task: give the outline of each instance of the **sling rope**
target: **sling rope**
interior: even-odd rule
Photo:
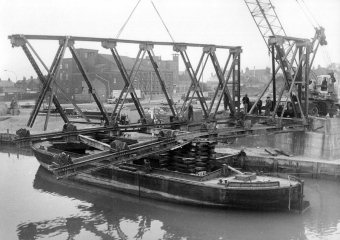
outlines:
[[[152,0],[150,1],[154,8],[162,23],[169,35],[173,43],[174,41],[175,43],[174,39],[171,34],[164,21],[156,7],[153,1]]]
[[[120,29],[116,36],[116,38],[119,38],[124,29],[132,16],[134,12],[138,6],[141,1],[142,0],[139,0],[135,6],[126,20],[123,25]]]

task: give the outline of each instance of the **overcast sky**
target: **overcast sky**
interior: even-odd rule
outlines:
[[[94,1],[86,0],[0,0],[0,78],[22,79],[23,76],[36,76],[29,62],[20,48],[12,48],[7,36],[13,34],[62,35],[108,37],[115,37],[138,0],[98,0]],[[270,59],[264,42],[243,0],[153,0],[169,29],[175,41],[241,46],[243,50],[241,67],[262,68],[270,65]],[[340,0],[304,0],[319,24],[325,28],[329,45],[320,50],[315,61],[315,65],[327,65],[333,62],[340,63]],[[126,39],[165,41],[171,41],[149,0],[142,0],[120,37]],[[312,38],[314,34],[314,29],[295,0],[271,0],[288,35],[297,37]],[[57,42],[42,42],[35,41],[31,43],[44,60],[49,64],[57,49]],[[119,54],[134,57],[136,53],[136,46],[118,46]],[[171,47],[166,48],[155,48],[155,55],[162,55],[162,59],[170,59],[172,54]],[[105,51],[97,44],[81,44],[77,43],[75,47],[86,47],[99,49],[101,53]],[[198,53],[193,50],[192,57],[194,63],[197,59]]]

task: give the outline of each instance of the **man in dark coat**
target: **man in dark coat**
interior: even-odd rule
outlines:
[[[268,96],[266,100],[265,111],[265,116],[269,116],[270,114],[270,112],[272,108],[272,101],[269,96]]]
[[[242,100],[244,107],[244,112],[247,113],[248,111],[248,109],[250,101],[246,93],[245,95],[242,99]]]
[[[259,101],[257,103],[258,114],[261,115],[262,113],[262,101],[260,98]]]

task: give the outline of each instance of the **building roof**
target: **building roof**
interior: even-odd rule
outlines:
[[[9,87],[13,87],[15,84],[15,83],[10,81],[4,80],[6,81],[0,80],[0,87],[7,87],[5,88]]]

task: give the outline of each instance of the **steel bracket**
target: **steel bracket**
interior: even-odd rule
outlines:
[[[216,47],[214,46],[207,46],[203,47],[203,52],[207,53],[211,53],[216,51]]]
[[[12,47],[20,47],[26,44],[26,40],[20,35],[21,36],[16,35],[12,35],[14,36],[11,36],[10,40],[12,45]]]
[[[176,52],[185,51],[187,49],[187,45],[181,44],[177,44],[173,46],[173,50]]]
[[[154,44],[148,43],[143,43],[139,45],[140,50],[149,51],[153,50],[154,46]]]
[[[106,49],[108,49],[115,48],[117,44],[117,42],[113,41],[102,41],[101,44],[102,47]]]

